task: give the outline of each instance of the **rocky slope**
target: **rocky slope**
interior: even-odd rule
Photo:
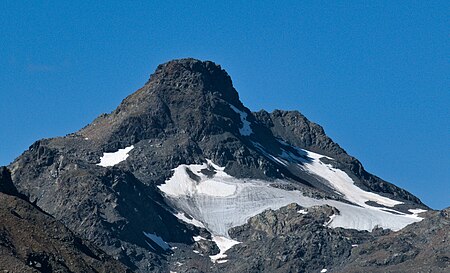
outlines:
[[[0,271],[13,273],[34,272],[131,272],[126,267],[86,241],[77,237],[69,230],[55,219],[27,201],[25,197],[17,192],[11,180],[9,172],[6,168],[2,167],[0,173]]]
[[[336,159],[336,163],[340,169],[343,169],[356,176],[355,182],[363,189],[396,197],[403,199],[412,201],[421,205],[421,201],[410,193],[367,172],[359,161],[355,158],[347,154],[341,147],[325,134],[324,129],[319,125],[309,121],[307,118],[297,111],[288,111],[276,110],[270,114],[263,110],[255,113],[257,120],[264,124],[275,136],[280,138],[295,146],[303,148],[314,152],[332,157]]]
[[[237,245],[235,251],[230,254],[230,259],[242,260],[247,262],[239,263],[240,267],[234,266],[227,267],[225,272],[318,272],[331,267],[349,255],[355,245],[373,238],[373,233],[342,228],[330,229],[326,224],[332,215],[338,212],[330,206],[303,208],[296,204],[291,204],[276,211],[268,210],[261,214],[251,218],[247,224],[231,229],[230,234],[243,244]],[[254,255],[255,251],[261,255]]]
[[[79,236],[92,242],[136,272],[225,272],[239,272],[314,270],[326,265],[337,265],[349,256],[354,243],[372,239],[377,233],[369,233],[376,225],[396,230],[421,219],[416,213],[429,209],[410,193],[366,172],[358,160],[350,156],[327,136],[320,126],[309,121],[299,113],[282,111],[252,113],[242,104],[228,74],[216,64],[192,59],[180,59],[160,65],[145,86],[126,98],[112,113],[102,115],[80,131],[63,137],[37,141],[10,165],[14,182],[19,190],[44,211],[59,220]],[[272,222],[274,218],[285,224],[278,228],[254,223],[260,221]],[[308,209],[308,215],[298,214],[294,205],[278,210],[292,202]],[[264,253],[259,259],[253,253]],[[280,214],[292,215],[288,220]],[[289,248],[299,249],[290,254]]]
[[[341,265],[329,272],[435,272],[448,272],[450,268],[450,207],[441,211],[435,212],[429,212],[424,220],[410,225],[398,232],[389,234],[375,239],[358,246],[354,248],[349,258],[341,261]]]

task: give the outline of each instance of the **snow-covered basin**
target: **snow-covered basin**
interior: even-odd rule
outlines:
[[[305,196],[300,191],[288,191],[270,186],[268,181],[248,179],[237,179],[225,173],[223,168],[209,161],[200,165],[182,165],[174,169],[174,175],[164,184],[159,186],[160,190],[165,193],[166,197],[171,199],[177,209],[189,215],[194,219],[202,224],[214,235],[228,237],[228,230],[233,227],[245,224],[248,219],[268,209],[277,209],[291,203],[296,203],[304,207],[308,207],[327,204],[337,208],[340,212],[328,226],[333,227],[353,228],[360,230],[372,230],[375,226],[397,230],[422,219],[415,214],[406,214],[398,211],[394,214],[386,211],[386,208],[367,206],[361,207],[333,200],[317,199]],[[212,176],[208,176],[201,171],[214,168],[216,173]]]

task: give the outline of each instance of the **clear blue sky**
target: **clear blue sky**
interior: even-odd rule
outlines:
[[[230,73],[243,102],[252,110],[296,109],[324,127],[327,133],[350,153],[362,161],[367,170],[412,192],[433,208],[442,208],[450,205],[450,50],[449,46],[450,4],[446,1],[171,1],[5,1],[0,2],[0,165],[8,164],[37,139],[59,136],[78,130],[102,113],[112,111],[123,98],[143,85],[158,64],[176,58],[191,57],[218,62]]]

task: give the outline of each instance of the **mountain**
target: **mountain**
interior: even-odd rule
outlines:
[[[359,161],[349,155],[326,135],[323,129],[296,111],[252,112],[243,105],[229,75],[218,65],[193,59],[180,59],[160,65],[144,86],[123,100],[115,111],[100,116],[84,128],[67,136],[37,141],[8,167],[12,172],[12,179],[18,190],[44,211],[61,222],[78,236],[91,242],[135,272],[318,272],[358,261],[353,255],[355,246],[396,234],[408,225],[422,220],[424,212],[431,210],[412,194],[367,172]]]

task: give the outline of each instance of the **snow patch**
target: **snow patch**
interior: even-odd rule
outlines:
[[[129,155],[128,154],[134,147],[133,145],[123,149],[119,149],[117,152],[109,153],[104,153],[102,157],[100,159],[100,163],[96,164],[99,166],[106,167],[114,166],[119,163],[127,159]]]
[[[297,212],[304,215],[308,214],[309,213],[305,210],[304,209],[297,211]]]
[[[330,218],[327,223],[324,224],[325,227],[329,226],[333,221],[336,217],[336,214],[334,214],[329,217]]]
[[[157,235],[156,234],[143,232],[145,236],[151,240],[155,243],[165,251],[166,251],[172,248],[162,239],[162,238]],[[151,246],[148,242],[147,244]],[[152,248],[154,249],[153,246]]]
[[[408,211],[412,213],[417,216],[419,214],[425,212],[427,212],[427,210],[421,209],[409,209]]]
[[[325,273],[329,270],[326,269],[323,269],[319,272],[324,273]]]
[[[174,175],[164,184],[157,187],[166,194],[173,197],[182,196],[194,196],[195,194],[219,197],[224,197],[233,195],[237,188],[232,182],[233,178],[224,172],[223,169],[213,164],[210,160],[209,162],[199,165],[181,165],[174,169]],[[215,173],[213,180],[210,173]]]
[[[252,124],[247,120],[248,114],[240,110],[234,106],[230,104],[231,109],[235,112],[240,115],[241,122],[243,123],[242,129],[241,127],[239,130],[241,135],[244,136],[250,136],[253,132],[250,125]]]
[[[207,240],[207,239],[201,236],[194,236],[193,239],[196,243],[197,242],[203,240]]]
[[[221,236],[213,236],[212,239],[216,244],[220,250],[218,254],[210,256],[212,262],[223,263],[227,261],[227,260],[224,261],[222,260],[228,256],[224,253],[228,250],[235,245],[240,243],[242,243],[237,241]]]
[[[201,228],[205,228],[205,226],[201,222],[197,220],[192,217],[191,217],[192,219],[187,218],[183,212],[179,212],[176,214],[174,214],[174,216],[186,223],[188,223]]]

